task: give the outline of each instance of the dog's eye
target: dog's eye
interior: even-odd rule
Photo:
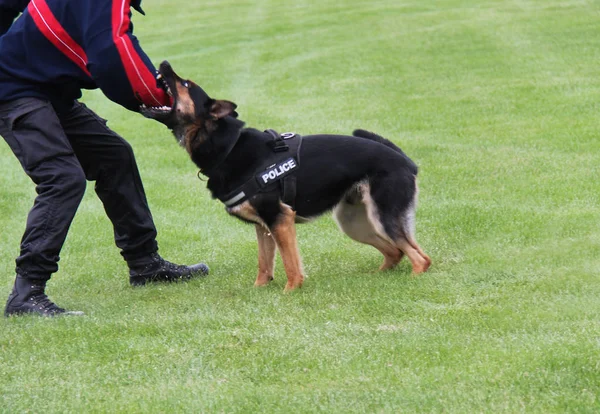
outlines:
[[[190,85],[188,81],[183,81],[182,83],[185,88],[189,88],[190,86]]]

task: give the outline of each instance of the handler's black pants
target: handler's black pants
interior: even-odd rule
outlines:
[[[114,228],[115,241],[126,261],[139,259],[157,251],[156,232],[132,149],[126,141],[108,128],[105,121],[84,105],[76,102],[72,108],[64,113],[57,114],[50,103],[36,98],[23,98],[0,105],[0,133],[19,160],[24,170],[36,185],[37,196],[28,216],[26,227],[21,243],[20,255],[16,260],[16,274],[33,279],[48,279],[58,268],[59,255],[68,231],[86,189],[86,179],[96,181],[95,189]]]

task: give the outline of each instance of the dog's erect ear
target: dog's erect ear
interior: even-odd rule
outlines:
[[[217,120],[225,117],[231,115],[233,116],[237,107],[235,103],[225,100],[215,100],[211,106],[210,110],[210,114],[213,119]]]

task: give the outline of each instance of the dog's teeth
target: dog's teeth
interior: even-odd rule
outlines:
[[[156,78],[158,80],[162,79],[162,74],[160,73],[159,72]]]
[[[148,109],[149,109],[153,111],[160,112],[169,112],[173,109],[171,107],[167,106],[153,106],[149,108]],[[142,104],[139,106],[143,109],[147,109],[147,108],[144,104]]]

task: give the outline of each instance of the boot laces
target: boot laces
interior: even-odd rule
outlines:
[[[187,266],[175,264],[166,260],[156,253],[154,255],[153,253],[153,258],[158,264],[160,268],[167,270],[172,270],[176,271],[183,272],[187,270]]]
[[[39,287],[35,286],[32,290],[32,294],[28,299],[33,305],[38,307],[45,312],[64,312],[64,309],[61,308],[54,304],[44,292],[43,287]]]

